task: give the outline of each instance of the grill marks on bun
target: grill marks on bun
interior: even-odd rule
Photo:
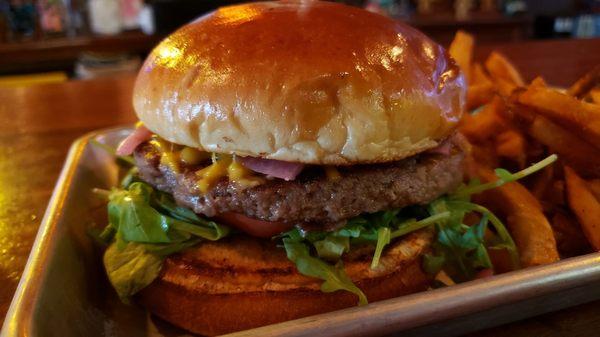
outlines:
[[[201,245],[167,259],[160,278],[139,294],[139,301],[156,315],[188,330],[205,335],[218,335],[340,309],[356,305],[356,296],[344,291],[324,293],[319,290],[320,281],[299,274],[292,263],[285,257],[285,253],[270,242],[239,236],[218,242]],[[345,260],[345,269],[354,282],[365,292],[371,302],[424,290],[428,287],[430,279],[421,269],[421,255],[428,251],[432,236],[432,231],[424,230],[412,234],[392,244],[385,252],[381,260],[381,265],[375,272],[369,268],[370,261],[358,253],[353,261],[351,253]]]

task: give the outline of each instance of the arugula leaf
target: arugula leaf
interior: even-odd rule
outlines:
[[[443,221],[451,216],[451,212],[442,212],[440,213],[431,215],[428,217],[418,221],[414,219],[407,221],[399,226],[397,230],[393,231],[391,234],[392,239],[409,234],[410,233],[418,230],[432,225],[440,221]]]
[[[366,296],[351,280],[345,272],[342,262],[340,260],[334,267],[321,260],[310,255],[308,245],[285,238],[284,237],[283,242],[288,259],[295,263],[297,268],[300,273],[307,276],[319,278],[324,281],[320,288],[324,292],[333,292],[339,290],[345,290],[353,293],[358,296],[358,305],[364,305],[368,303]]]
[[[355,223],[351,225],[349,221],[344,227],[338,230],[338,235],[341,236],[345,236],[351,238],[358,238],[362,235],[365,235],[365,229],[362,224]]]
[[[435,255],[429,254],[425,254],[423,260],[423,268],[425,272],[431,275],[435,275],[441,271],[444,266],[446,262],[444,255],[437,256]]]
[[[382,254],[384,247],[390,243],[391,239],[391,232],[389,227],[380,227],[377,232],[378,234],[377,242],[375,251],[370,267],[371,269],[375,269],[378,266],[380,258]]]
[[[177,205],[174,201],[171,196],[164,192],[156,191],[155,194],[155,198],[152,199],[152,203],[154,207],[176,219],[183,221],[194,223],[205,224],[199,216],[191,210],[187,208]]]
[[[350,247],[349,238],[345,236],[329,235],[325,239],[313,242],[315,248],[319,257],[331,261],[337,261],[341,258],[342,254],[349,251]]]
[[[462,186],[454,193],[434,200],[428,207],[416,206],[365,214],[348,220],[344,227],[332,232],[305,232],[295,228],[275,238],[282,239],[288,258],[295,263],[300,273],[323,280],[322,291],[327,292],[343,290],[357,294],[360,304],[367,304],[367,298],[345,273],[341,260],[342,255],[350,250],[353,245],[362,244],[376,245],[371,267],[376,269],[385,248],[392,240],[428,226],[435,226],[437,238],[433,245],[434,253],[425,255],[423,264],[426,271],[436,273],[442,270],[458,280],[468,280],[479,270],[492,267],[487,249],[507,249],[514,264],[518,267],[518,252],[510,235],[500,220],[484,207],[470,202],[471,195],[520,179],[541,169],[557,159],[553,155],[515,174],[502,169],[494,170],[499,180],[483,184],[474,180]],[[204,239],[217,240],[229,234],[229,228],[200,217],[191,210],[177,205],[171,195],[155,190],[147,184],[139,180],[137,170],[134,166],[121,182],[122,189],[101,192],[109,198],[109,224],[98,237],[104,242],[113,242],[106,251],[104,261],[110,279],[120,296],[125,299],[144,287],[157,277],[164,257],[195,245]],[[473,226],[467,226],[462,222],[468,212],[476,212],[482,215],[481,221]],[[495,234],[490,237],[484,237],[488,224],[492,225]],[[337,263],[333,266],[321,259]],[[133,158],[122,158],[131,163]]]
[[[397,209],[368,214],[350,219],[345,226],[335,231],[327,233],[318,231],[306,232],[301,231],[295,228],[275,238],[284,238],[296,242],[305,242],[315,249],[318,257],[334,262],[339,260],[343,254],[349,251],[352,245],[359,244],[374,244],[376,248],[371,265],[372,269],[376,268],[385,247],[393,239],[432,225],[436,222],[450,216],[449,212],[432,215],[420,220],[406,218],[408,209],[401,210]],[[416,208],[412,208],[409,213],[424,213]]]
[[[392,239],[405,235],[423,228],[428,227],[437,222],[449,217],[452,214],[449,212],[443,212],[438,214],[432,215],[421,220],[411,219],[397,225],[393,233],[389,227],[379,227],[377,231],[377,240],[376,247],[370,268],[373,269],[377,267],[384,248],[390,243]]]
[[[464,281],[472,279],[479,270],[493,267],[487,251],[489,244],[485,239],[485,234],[488,223],[494,223],[497,219],[491,220],[493,214],[483,213],[479,223],[470,227],[463,223],[463,218],[466,213],[477,209],[471,202],[449,200],[445,198],[440,198],[430,205],[430,212],[434,214],[438,212],[453,214],[445,220],[436,223],[437,239],[433,246],[434,254],[426,258],[423,263],[424,269],[438,273],[441,268],[456,281]],[[496,240],[509,250],[517,254],[516,248],[510,236],[499,235]],[[498,219],[498,226],[504,227]]]
[[[125,175],[121,180],[120,184],[121,188],[126,189],[133,183],[136,182],[141,182],[141,181],[138,176],[139,172],[139,169],[135,166],[131,168],[130,168]]]
[[[290,242],[305,242],[311,244],[315,249],[319,258],[325,259],[329,261],[335,262],[339,260],[343,253],[348,252],[350,248],[350,238],[354,235],[359,235],[361,231],[356,231],[352,230],[344,231],[325,232],[317,231],[308,232],[302,231],[297,228],[294,228],[289,231],[274,237],[274,239],[284,239]]]
[[[469,196],[475,194],[504,185],[504,184],[518,180],[536,172],[555,162],[558,158],[558,155],[552,154],[544,159],[518,172],[513,174],[506,170],[502,169],[496,169],[495,172],[498,178],[496,181],[483,184],[472,184],[461,187],[450,196],[456,199],[461,199]]]
[[[127,241],[153,243],[168,243],[174,241],[168,236],[169,226],[169,219],[150,206],[150,196],[152,189],[149,185],[141,183],[133,183],[128,190],[114,190],[109,197],[108,210],[110,224],[121,233],[123,239]]]
[[[518,269],[520,266],[519,254],[513,239],[501,220],[494,215],[490,210],[480,205],[469,202],[453,201],[449,201],[448,204],[454,207],[462,208],[471,211],[477,212],[483,215],[493,226],[501,241],[501,245],[495,244],[496,248],[500,246],[507,249],[510,256],[513,269]]]
[[[132,242],[124,243],[118,240],[112,243],[106,250],[103,257],[103,261],[109,280],[119,296],[124,303],[129,303],[129,297],[130,297],[153,282],[159,275],[164,258],[169,255],[179,252],[192,246],[200,242],[200,239],[192,239],[187,241],[169,244],[143,244]]]
[[[148,184],[140,182],[133,182],[127,190],[114,189],[110,194],[108,206],[109,220],[110,225],[120,234],[122,239],[127,242],[152,243],[171,243],[187,241],[192,235],[198,237],[214,241],[227,236],[230,231],[228,227],[219,225],[213,221],[202,219],[190,210],[176,205],[174,201],[165,193],[157,193]]]
[[[99,236],[103,240],[108,242],[113,241],[104,254],[104,264],[111,283],[123,301],[127,302],[129,297],[149,284],[158,276],[164,257],[180,251],[199,243],[202,239],[217,240],[229,234],[229,228],[201,218],[191,211],[179,206],[166,194],[156,192],[146,183],[135,181],[128,184],[128,189],[115,189],[110,192],[108,206],[109,224]]]
[[[138,176],[139,171],[135,166],[130,168],[121,182],[121,189],[116,188],[111,191],[94,189],[95,193],[108,199],[109,224],[100,232],[94,236],[100,242],[109,245],[104,254],[103,261],[109,280],[123,302],[128,303],[130,297],[148,285],[159,275],[163,260],[167,256],[181,251],[199,243],[204,239],[217,240],[228,235],[230,231],[228,227],[201,218],[192,211],[176,204],[170,195],[154,190],[151,186],[141,181]],[[115,155],[115,150],[104,144],[94,141],[94,144]],[[133,158],[129,157],[116,157],[129,165],[135,164]]]
[[[181,232],[188,233],[211,241],[215,241],[220,239],[228,235],[230,231],[228,227],[218,225],[212,221],[207,222],[207,226],[201,226],[196,224],[192,224],[182,221],[176,220],[171,221],[171,227]]]
[[[192,239],[182,242],[167,244],[142,244],[147,252],[154,254],[161,257],[166,257],[175,253],[182,251],[195,245],[201,242],[202,240],[198,238],[192,238]]]
[[[424,258],[424,268],[429,271],[447,270],[447,274],[459,281],[471,279],[479,270],[493,267],[486,249],[507,249],[515,263],[515,269],[518,264],[518,253],[512,238],[500,220],[483,207],[469,202],[469,196],[459,197],[453,195],[437,198],[427,208],[417,207],[367,214],[348,220],[346,226],[333,232],[305,232],[294,229],[279,236],[285,240],[306,245],[308,254],[313,247],[318,257],[331,261],[336,261],[355,244],[371,244],[376,247],[370,268],[377,268],[384,249],[392,240],[423,228],[435,225],[437,238],[433,245],[434,253]],[[482,214],[481,222],[473,226],[463,224],[465,215],[470,212],[476,212]],[[484,236],[488,224],[492,224],[496,233],[487,242]],[[336,241],[341,236],[349,236],[350,247]],[[473,183],[466,186],[472,188],[479,186]]]
[[[130,242],[121,250],[116,243],[111,244],[105,252],[103,259],[104,265],[109,279],[112,285],[123,302],[129,303],[129,297],[136,293],[151,283],[159,275],[162,265],[162,258],[154,254],[147,252],[143,245]]]

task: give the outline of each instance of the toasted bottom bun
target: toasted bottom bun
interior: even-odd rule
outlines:
[[[354,306],[357,304],[357,296],[345,291],[326,293],[319,291],[322,281],[299,274],[294,265],[286,258],[285,251],[268,240],[260,240],[245,236],[237,236],[216,242],[204,243],[166,260],[160,277],[138,295],[138,301],[156,315],[184,329],[204,335],[218,335],[257,327]],[[373,248],[365,246],[352,251],[344,260],[345,271],[354,282],[366,294],[370,302],[386,299],[420,291],[427,288],[432,279],[421,270],[421,256],[428,251],[432,237],[432,231],[422,230],[390,244],[384,253],[377,268],[370,269]]]

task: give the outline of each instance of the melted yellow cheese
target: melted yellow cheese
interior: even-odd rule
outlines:
[[[198,189],[203,193],[208,192],[214,185],[219,180],[224,177],[228,177],[228,179],[244,188],[257,186],[265,181],[262,178],[255,176],[252,171],[246,168],[241,164],[233,159],[231,155],[220,154],[218,158],[213,153],[213,163],[203,169],[196,172],[198,178],[197,185]]]
[[[222,154],[217,155],[213,152],[212,157],[212,164],[200,170],[195,173],[198,178],[196,185],[203,194],[207,192],[222,178],[226,177],[231,181],[243,188],[254,187],[264,182],[263,178],[257,176],[250,170],[234,159],[232,155]],[[155,136],[150,142],[161,152],[160,163],[168,167],[175,173],[180,173],[180,161],[189,165],[195,165],[207,158],[209,154],[205,152],[201,152],[195,149],[182,147]]]
[[[164,165],[169,167],[173,172],[178,173],[180,172],[179,161],[179,153],[176,148],[176,145],[168,142],[158,137],[154,137],[151,141],[151,144],[158,148],[161,153],[160,163]]]
[[[254,176],[253,172],[245,167],[240,163],[234,160],[228,167],[228,175],[230,180],[238,184],[244,188],[253,187],[258,185],[264,182],[264,179]]]
[[[341,175],[337,169],[333,166],[326,166],[324,167],[326,175],[326,176],[328,180],[336,181],[340,179],[341,177]]]
[[[213,154],[213,163],[210,165],[196,172],[196,176],[198,177],[197,185],[199,189],[202,193],[206,193],[218,180],[227,175],[227,169],[232,161],[232,157],[229,155],[220,155],[218,159]]]
[[[189,147],[185,147],[180,153],[180,159],[184,164],[189,165],[197,165],[211,157],[210,153],[198,150],[194,148]]]

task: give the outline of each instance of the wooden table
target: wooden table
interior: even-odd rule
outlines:
[[[35,86],[24,88],[0,89],[0,286],[0,323],[2,323],[26,261],[34,238],[68,149],[73,140],[90,130],[136,121],[131,104],[133,77],[117,78]],[[596,64],[600,64],[600,40],[562,40],[499,45],[493,48],[483,47],[475,52],[480,59],[492,49],[500,49],[519,66],[526,78],[530,79],[537,74],[543,74],[550,83],[564,86],[568,85]],[[500,327],[476,335],[491,336],[598,336],[600,329],[600,301]]]
[[[19,42],[8,42],[0,43],[0,74],[13,74],[25,72],[44,72],[57,70],[72,71],[75,63],[82,53],[87,52],[108,54],[122,53],[138,55],[145,55],[165,36],[161,35],[147,35],[139,31],[129,31],[116,35],[89,35],[69,37],[55,37]]]
[[[527,39],[532,35],[533,25],[533,18],[527,15],[509,16],[496,12],[479,12],[473,13],[467,18],[463,20],[457,20],[453,12],[443,12],[424,15],[416,14],[405,21],[412,26],[417,28],[439,43],[444,44],[449,44],[452,40],[456,31],[460,29],[477,35],[479,43],[497,43],[507,41],[521,41]]]

